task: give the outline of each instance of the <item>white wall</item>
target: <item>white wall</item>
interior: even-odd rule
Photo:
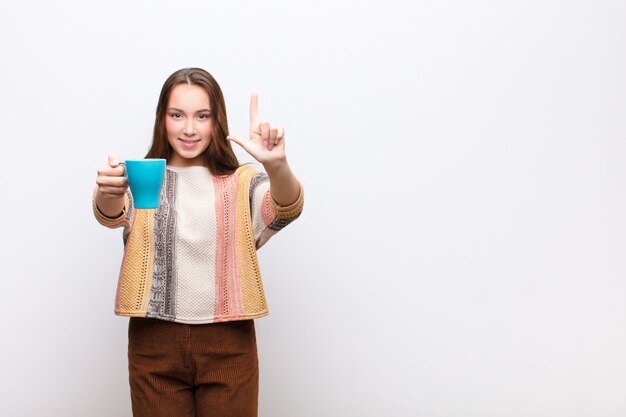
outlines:
[[[246,134],[249,92],[259,91],[262,116],[286,126],[289,160],[306,189],[305,214],[259,252],[272,315],[257,322],[261,365],[260,416],[303,416],[615,417],[626,415],[626,220],[626,24],[625,1],[310,1],[304,4],[287,1],[105,1],[15,2],[3,4],[0,16],[0,107],[2,204],[0,390],[0,416],[131,416],[126,366],[126,319],[113,316],[113,301],[122,247],[120,232],[101,228],[91,214],[91,195],[97,168],[113,150],[125,157],[143,157],[149,144],[155,105],[161,85],[169,73],[186,66],[203,66],[217,78],[225,92],[232,132]]]

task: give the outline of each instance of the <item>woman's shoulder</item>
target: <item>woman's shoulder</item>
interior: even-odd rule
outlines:
[[[235,172],[236,175],[253,175],[253,176],[259,173],[261,171],[254,164],[250,163],[246,163],[239,166]]]
[[[251,163],[247,163],[242,165],[236,170],[234,174],[239,181],[247,182],[248,183],[253,181],[267,180],[267,174],[259,167]]]
[[[238,188],[247,189],[252,193],[265,183],[269,183],[269,179],[266,173],[261,169],[253,164],[243,164],[235,171],[235,178]]]

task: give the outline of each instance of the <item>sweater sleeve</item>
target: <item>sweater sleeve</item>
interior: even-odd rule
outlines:
[[[92,202],[93,212],[97,221],[104,226],[110,228],[116,228],[123,227],[126,229],[130,226],[130,222],[132,210],[132,198],[129,191],[124,195],[124,207],[122,212],[117,218],[111,218],[103,214],[97,206],[96,201],[97,185],[93,193]]]
[[[259,172],[253,178],[250,185],[250,204],[254,238],[257,249],[264,245],[270,238],[300,216],[303,209],[304,195],[302,184],[300,184],[300,193],[296,201],[288,206],[281,206],[275,202],[270,193],[270,183],[267,174],[263,172]]]

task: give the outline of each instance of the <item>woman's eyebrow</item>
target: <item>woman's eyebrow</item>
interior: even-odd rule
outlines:
[[[168,111],[176,111],[182,113],[186,113],[182,110],[174,107],[171,107],[166,110]],[[207,108],[205,109],[201,109],[196,111],[195,113],[207,112],[211,112],[211,109]]]

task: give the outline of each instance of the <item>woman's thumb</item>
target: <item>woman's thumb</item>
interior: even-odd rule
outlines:
[[[118,166],[120,162],[119,157],[117,154],[109,154],[108,157],[108,162],[110,166],[114,168]]]

